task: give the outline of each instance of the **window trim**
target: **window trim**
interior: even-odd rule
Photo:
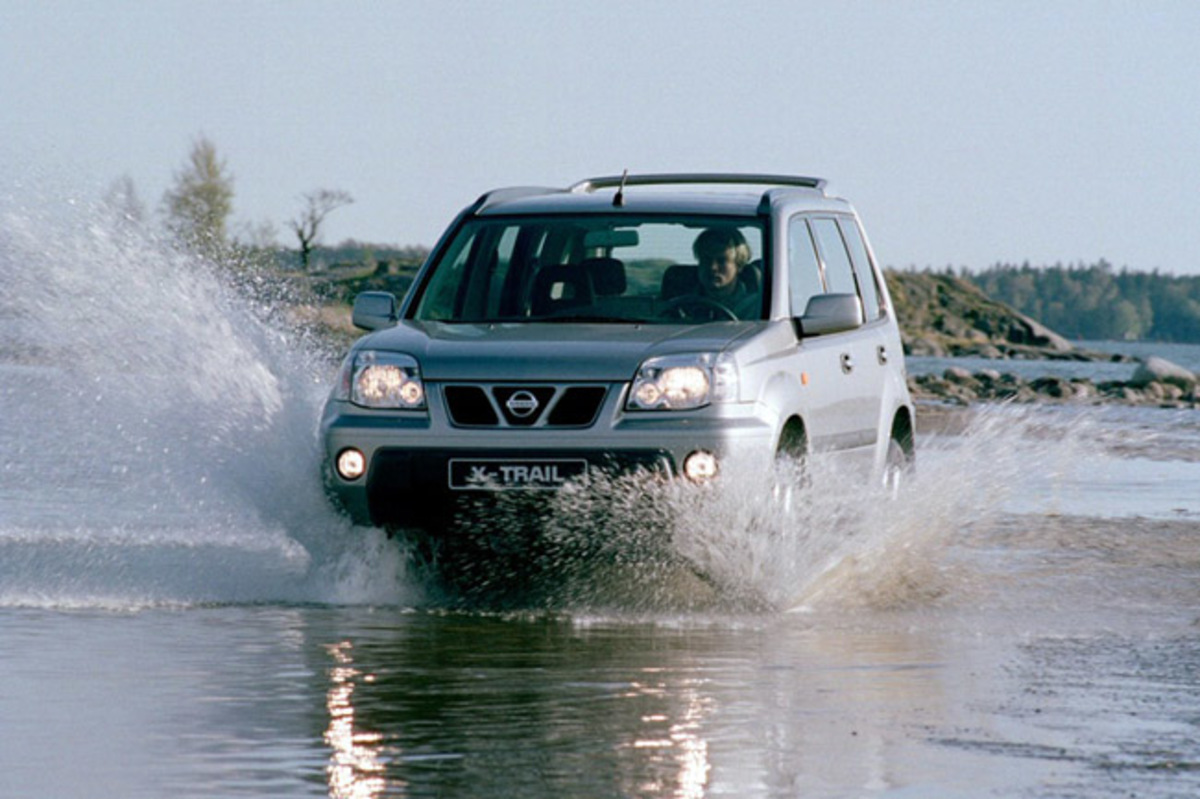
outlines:
[[[809,215],[808,220],[813,233],[813,239],[825,275],[826,293],[830,293],[828,275],[828,257],[821,239],[816,230],[815,223],[821,221],[832,222],[843,249],[857,296],[862,301],[862,291],[858,276],[854,268],[854,262],[840,225],[839,218],[845,215],[823,212],[818,212]]]
[[[805,228],[816,263],[820,287],[822,294],[829,293],[825,262],[822,256],[811,222],[814,215],[811,211],[792,214],[787,221],[786,242],[788,289],[786,300],[789,313],[793,318],[797,318],[804,314],[804,309],[797,309],[792,307],[792,237],[793,225],[802,224]]]
[[[861,225],[856,217],[849,215],[838,215],[838,224],[843,240],[846,244],[858,285],[859,293],[864,306],[864,311],[867,317],[865,323],[870,324],[886,316],[888,311],[887,295],[882,284],[881,273],[877,266]],[[860,244],[866,261],[863,267],[870,276],[876,300],[875,314],[873,318],[866,311],[866,303],[854,248],[850,247],[847,238],[846,230],[847,226],[852,226]]]

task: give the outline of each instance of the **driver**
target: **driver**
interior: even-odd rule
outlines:
[[[756,290],[751,290],[741,278],[741,274],[751,259],[751,250],[741,232],[735,226],[709,228],[700,234],[693,244],[693,251],[698,263],[699,296],[712,300],[729,309],[740,319],[758,318],[761,305],[760,293]]]

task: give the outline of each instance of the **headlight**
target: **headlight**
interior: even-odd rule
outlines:
[[[732,359],[713,353],[698,353],[651,358],[642,363],[635,378],[627,404],[629,410],[682,410],[699,408],[712,402],[725,401],[736,397],[737,371]]]
[[[425,408],[425,393],[418,364],[415,359],[407,355],[382,351],[366,350],[357,353],[344,367],[341,385],[349,402],[366,408],[415,410]]]

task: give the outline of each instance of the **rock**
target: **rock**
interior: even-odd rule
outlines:
[[[1074,391],[1067,380],[1063,378],[1055,376],[1048,376],[1035,379],[1030,383],[1030,387],[1039,394],[1043,394],[1058,399],[1069,397],[1074,395]]]
[[[1001,381],[1002,377],[1001,373],[997,370],[993,369],[984,369],[976,373],[976,377],[982,381],[989,383],[996,383]]]
[[[943,374],[943,378],[948,381],[961,384],[969,384],[975,381],[970,371],[962,367],[953,366],[946,369]]]
[[[1128,384],[1117,382],[1109,382],[1101,384],[1100,388],[1101,394],[1108,399],[1127,404],[1135,404],[1143,399],[1143,395],[1136,390],[1129,387]]]
[[[1019,313],[1014,313],[1015,320],[1010,327],[1008,339],[1014,343],[1027,344],[1039,347],[1046,347],[1059,352],[1067,352],[1073,349],[1073,345],[1065,338],[1029,317]]]
[[[963,405],[968,405],[977,400],[978,396],[974,390],[966,385],[950,381],[936,375],[924,375],[910,381],[910,388],[916,398],[928,398]]]
[[[1034,357],[1046,357],[1045,353],[1070,351],[1073,347],[1066,339],[1006,305],[993,301],[969,281],[949,273],[888,271],[886,276],[894,308],[901,325],[906,351],[915,355],[975,355],[991,358],[1012,356],[1012,349],[1041,353]]]
[[[933,357],[946,357],[946,351],[941,345],[924,337],[917,337],[907,342],[906,355]]]
[[[1198,379],[1195,374],[1183,367],[1161,358],[1152,356],[1140,363],[1129,383],[1136,387],[1143,388],[1154,383],[1169,383],[1187,391],[1197,384]]]
[[[1072,380],[1070,385],[1073,393],[1072,399],[1079,401],[1085,401],[1090,400],[1096,396],[1096,388],[1090,380],[1084,379],[1079,380]]]

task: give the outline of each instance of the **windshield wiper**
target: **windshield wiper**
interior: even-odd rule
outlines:
[[[550,323],[651,324],[658,322],[662,323],[662,319],[590,314],[562,314],[560,315],[538,316],[531,317],[525,316],[489,317],[478,318],[434,320],[442,324],[479,325],[512,324]]]
[[[561,315],[559,316],[552,316],[532,318],[526,321],[533,322],[558,323],[597,323],[620,324],[647,324],[652,320],[638,318],[592,315]]]

